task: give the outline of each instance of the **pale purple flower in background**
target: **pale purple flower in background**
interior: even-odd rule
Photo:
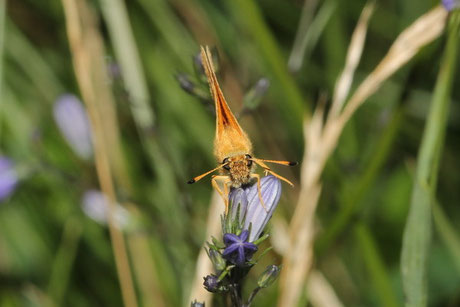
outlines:
[[[254,184],[246,188],[240,188],[232,190],[229,196],[229,200],[231,204],[231,209],[232,218],[236,218],[238,203],[240,208],[240,222],[244,221],[243,229],[248,230],[250,224],[252,225],[250,234],[247,242],[253,242],[258,239],[268,222],[271,218],[278,204],[281,194],[281,182],[276,177],[269,175],[261,179],[261,192],[264,203],[267,210],[266,211],[260,202],[258,194],[257,184]]]
[[[91,130],[87,114],[80,100],[75,96],[70,94],[66,94],[59,97],[54,104],[54,111],[53,109],[54,118],[62,134],[75,153],[80,157],[88,161],[92,157],[93,151],[91,136]]]
[[[17,186],[18,180],[18,175],[11,160],[4,156],[0,156],[0,201],[2,201],[12,194]]]
[[[460,0],[442,0],[442,3],[446,10],[451,11],[457,8],[460,8]]]
[[[107,225],[108,223],[109,206],[108,199],[103,193],[97,190],[87,190],[84,194],[82,200],[82,209],[87,216],[100,224]],[[129,212],[124,208],[117,203],[114,217],[117,227],[124,228],[128,225],[129,221]]]

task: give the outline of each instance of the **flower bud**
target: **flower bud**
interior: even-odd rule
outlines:
[[[219,272],[224,270],[226,266],[226,261],[218,251],[211,248],[208,253],[210,259],[213,264],[215,269]]]
[[[279,274],[280,270],[279,266],[273,265],[269,265],[259,278],[258,281],[258,286],[261,288],[265,288],[269,286],[275,281]]]
[[[180,73],[175,76],[175,77],[179,84],[182,89],[186,92],[190,94],[194,94],[195,86],[195,85],[190,79],[188,75],[181,73]]]
[[[206,290],[210,292],[217,292],[219,287],[219,283],[218,278],[216,275],[210,274],[212,275],[206,275],[208,276],[204,277],[204,282],[203,284]]]
[[[205,78],[206,77],[205,72],[202,61],[201,57],[201,53],[198,53],[193,56],[193,66],[197,75],[201,78]]]
[[[202,62],[201,53],[197,53],[193,58],[193,66],[197,76],[205,82],[208,82],[205,80],[207,80],[204,67]],[[217,51],[215,47],[211,49],[212,56],[212,60],[215,72],[218,73],[219,71],[220,65],[219,56]]]
[[[247,212],[245,218],[244,229],[249,229],[249,225],[252,225],[249,240],[249,242],[253,242],[258,239],[268,222],[271,218],[279,202],[281,194],[281,183],[276,177],[269,175],[261,179],[261,193],[266,209],[261,205],[258,193],[257,185],[255,184],[250,187],[246,192],[248,200]]]
[[[266,78],[262,78],[257,81],[257,82],[244,97],[244,104],[245,108],[252,110],[258,107],[258,106],[262,100],[263,97],[267,91],[270,85],[270,81]]]
[[[197,302],[196,300],[191,303],[191,307],[205,307],[205,303],[203,302]]]

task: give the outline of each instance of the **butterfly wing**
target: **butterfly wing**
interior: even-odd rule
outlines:
[[[229,107],[220,88],[214,69],[211,53],[208,46],[205,47],[201,46],[201,56],[203,64],[210,88],[211,94],[215,102],[216,114],[216,133],[214,145],[214,152],[216,159],[220,162],[225,158],[235,155],[248,154],[252,152],[252,146],[250,141],[246,134],[242,129]]]

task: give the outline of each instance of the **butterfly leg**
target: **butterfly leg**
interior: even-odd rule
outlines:
[[[289,184],[289,185],[294,186],[289,180],[285,178],[280,175],[279,175],[270,169],[263,161],[259,160],[253,160],[258,164],[264,169],[265,175],[269,174],[267,173],[271,174],[279,179],[284,181]]]
[[[229,195],[229,190],[228,185],[231,181],[229,177],[228,176],[218,175],[214,175],[211,180],[213,188],[218,192],[224,201],[225,207],[225,213],[227,214],[228,213],[229,199],[228,201]],[[221,181],[223,184],[223,192],[217,181]]]

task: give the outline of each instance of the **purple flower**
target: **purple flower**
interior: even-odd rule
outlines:
[[[278,204],[281,194],[281,182],[276,177],[269,175],[261,179],[261,192],[264,203],[267,210],[266,211],[260,202],[256,183],[246,188],[240,188],[232,190],[229,196],[229,200],[231,205],[231,209],[232,219],[235,219],[238,209],[238,203],[240,207],[239,222],[242,223],[244,219],[243,229],[248,230],[251,224],[251,231],[248,242],[252,242],[257,240],[272,216]]]
[[[457,8],[460,8],[460,0],[442,0],[442,3],[444,7],[445,7],[447,11],[451,11]]]
[[[75,153],[80,157],[86,160],[90,159],[92,157],[93,151],[91,136],[91,130],[87,114],[80,100],[75,95],[67,94],[59,97],[54,105],[54,111],[53,109],[54,118],[62,134]]]
[[[84,193],[82,200],[82,208],[85,214],[92,219],[97,222],[104,225],[108,224],[109,205],[107,197],[101,192],[97,190],[89,190]],[[117,204],[114,217],[116,225],[122,228],[126,228],[129,223],[130,216],[127,210]]]
[[[0,201],[2,201],[12,194],[15,189],[18,182],[18,175],[11,160],[4,156],[0,156]]]
[[[226,259],[232,263],[238,266],[243,266],[252,256],[258,249],[256,245],[252,243],[248,242],[249,235],[249,231],[243,230],[239,236],[234,234],[228,233],[224,235],[224,243],[226,247],[222,255]]]

